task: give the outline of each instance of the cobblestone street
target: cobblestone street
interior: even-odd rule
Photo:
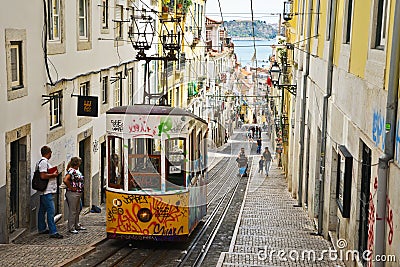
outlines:
[[[345,266],[340,260],[329,261],[328,254],[322,257],[322,250],[333,249],[329,241],[320,236],[313,235],[316,231],[313,222],[302,208],[296,207],[297,201],[291,197],[287,189],[287,185],[281,170],[274,161],[268,178],[266,175],[252,172],[238,224],[229,249],[221,255],[217,266],[340,266]],[[258,170],[257,160],[253,160],[253,170]],[[308,251],[315,252],[315,258],[313,253],[308,259]]]

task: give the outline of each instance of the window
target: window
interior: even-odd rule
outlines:
[[[131,139],[127,139],[125,145],[127,147],[128,155],[128,174],[129,172],[128,190],[148,189],[157,190],[161,190],[161,142],[159,139],[141,138],[135,138]]]
[[[305,15],[306,11],[305,12],[306,4],[306,0],[303,0],[302,5],[302,6],[301,12],[299,12],[301,15],[301,35],[304,35],[304,31],[305,25],[304,27],[305,21],[305,17],[306,13]]]
[[[320,13],[319,15],[320,11],[320,0],[317,0],[316,5],[315,23],[314,28],[314,35],[318,35],[319,33],[319,25]]]
[[[54,128],[61,125],[61,105],[62,93],[60,92],[55,92],[57,93],[50,94],[51,99],[50,102],[50,129]]]
[[[334,18],[332,16],[333,8],[332,4],[332,0],[329,0],[328,6],[327,19],[326,36],[326,41],[329,41],[331,37],[331,25],[332,21]]]
[[[109,1],[107,0],[102,0],[102,28],[104,29],[108,29],[109,25],[108,26],[109,15],[109,11],[108,7],[109,5]]]
[[[87,82],[81,83],[80,86],[80,95],[83,96],[89,96],[90,83],[88,80]]]
[[[354,3],[352,2],[355,0],[347,0],[347,10],[345,20],[345,35],[344,40],[346,44],[348,44],[350,43],[351,35],[352,22],[353,6]]]
[[[49,0],[48,11],[48,34],[49,40],[54,41],[56,41],[60,40],[60,0],[51,0],[50,2]]]
[[[206,30],[206,38],[207,42],[209,40],[211,40],[211,31],[210,30]]]
[[[124,167],[123,162],[124,164],[123,155],[123,139],[115,137],[109,137],[109,163],[108,176],[109,178],[108,183],[109,187],[123,189],[124,187]]]
[[[117,40],[123,39],[123,6],[121,5],[116,5],[115,14],[115,35]]]
[[[10,51],[10,57],[11,77],[11,83],[12,89],[18,89],[23,87],[22,70],[23,66],[22,55],[22,42],[17,41],[19,42],[11,42]]]
[[[377,7],[376,22],[377,20],[376,29],[375,48],[378,49],[383,50],[385,45],[386,39],[386,33],[388,24],[387,19],[388,21],[388,0],[378,0]]]
[[[107,103],[108,99],[108,76],[104,76],[103,78],[102,76],[102,103],[105,104]]]
[[[133,105],[134,103],[133,96],[134,98],[134,91],[133,74],[134,76],[133,68],[132,68],[128,70],[128,103],[129,105]]]
[[[79,35],[80,39],[88,39],[88,0],[79,0]]]
[[[117,75],[114,88],[114,106],[121,106],[122,104],[122,72],[118,72]]]
[[[185,172],[186,152],[185,154],[186,146],[186,139],[182,138],[172,138],[167,140],[166,141],[166,171],[167,181],[166,185],[167,189],[178,189],[182,186],[185,186]]]

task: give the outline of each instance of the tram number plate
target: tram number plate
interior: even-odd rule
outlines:
[[[175,165],[169,167],[169,173],[172,174],[181,173],[181,166],[173,166]]]

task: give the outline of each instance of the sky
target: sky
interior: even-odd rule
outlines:
[[[206,15],[207,17],[221,21],[221,17],[220,12],[219,3],[220,1],[223,18],[225,21],[234,20],[251,20],[251,0],[206,0]],[[253,4],[253,12],[255,20],[261,20],[266,21],[269,23],[279,23],[279,15],[277,13],[283,13],[283,4],[284,0],[252,0]]]

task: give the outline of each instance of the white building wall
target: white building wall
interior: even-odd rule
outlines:
[[[138,82],[143,75],[143,71],[135,59],[136,52],[129,43],[122,41],[114,42],[114,1],[109,0],[109,29],[107,34],[101,27],[101,8],[98,1],[90,0],[90,32],[91,48],[78,50],[77,37],[77,1],[69,1],[63,0],[64,50],[56,52],[49,41],[49,64],[52,81],[57,84],[54,86],[46,85],[48,78],[46,73],[42,46],[43,16],[43,1],[26,2],[22,1],[9,1],[0,11],[0,52],[3,56],[0,62],[0,112],[4,115],[0,128],[3,135],[0,141],[0,174],[0,242],[8,243],[12,237],[9,230],[10,159],[10,143],[19,140],[26,140],[27,154],[27,164],[26,173],[20,174],[20,194],[30,195],[25,200],[20,197],[21,211],[26,218],[20,220],[19,227],[32,230],[36,230],[37,195],[30,185],[30,180],[36,163],[40,158],[40,148],[44,145],[49,145],[53,151],[51,164],[59,167],[60,172],[64,171],[70,157],[79,155],[79,142],[87,136],[91,142],[85,152],[90,154],[90,161],[87,167],[90,176],[86,176],[85,205],[99,204],[100,192],[100,144],[105,141],[105,111],[114,105],[114,85],[109,82],[108,93],[108,103],[103,106],[101,99],[101,77],[108,74],[109,80],[119,71],[125,72],[125,68],[134,68],[134,80],[135,100],[141,102],[143,93],[138,93],[138,88],[144,88]],[[23,39],[24,81],[24,88],[8,92],[7,78],[6,43],[11,29],[12,36]],[[79,84],[84,81],[90,81],[90,95],[99,97],[99,118],[77,118],[77,98],[71,94],[79,95]],[[62,91],[62,126],[49,130],[49,103],[42,105],[45,100],[43,96],[57,91]],[[123,105],[127,103],[127,79],[123,79]],[[127,35],[128,23],[123,23],[124,31],[124,40],[128,40]],[[126,7],[128,1],[117,1]],[[124,20],[128,18],[125,10]],[[145,1],[149,6],[151,1]],[[155,54],[153,49],[149,54]]]

